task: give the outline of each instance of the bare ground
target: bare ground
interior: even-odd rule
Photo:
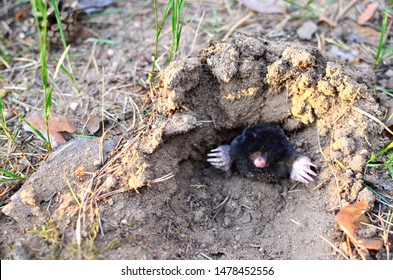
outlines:
[[[296,43],[238,34],[222,42],[215,40],[203,45],[197,55],[180,59],[159,74],[159,81],[153,91],[138,95],[138,63],[143,63],[137,51],[144,52],[143,48],[118,48],[113,57],[103,55],[108,47],[93,45],[88,65],[98,57],[100,65],[106,65],[105,109],[116,115],[116,122],[107,115],[112,127],[109,139],[118,134],[124,137],[123,142],[108,140],[105,145],[106,164],[94,164],[100,158],[99,141],[77,141],[66,144],[53,153],[13,196],[5,200],[0,219],[2,225],[1,258],[36,258],[175,259],[327,259],[336,258],[325,238],[340,247],[340,236],[334,218],[339,208],[365,197],[372,206],[376,198],[362,183],[378,181],[380,176],[386,179],[386,174],[371,174],[363,169],[371,154],[379,151],[389,143],[389,138],[383,133],[383,128],[364,113],[383,119],[386,109],[386,98],[374,92],[375,76],[371,68],[363,65],[354,66],[321,53],[317,48]],[[262,122],[275,122],[282,126],[294,147],[311,158],[318,168],[317,182],[308,185],[296,184],[286,179],[274,184],[252,181],[241,176],[216,170],[205,161],[207,152],[218,145],[230,142],[236,134],[249,125]],[[67,104],[76,100],[82,109],[90,102],[98,104],[90,95],[101,99],[99,90],[100,72],[79,62],[83,90],[72,99],[59,98],[59,108],[66,108],[64,113],[70,114]],[[32,228],[48,224],[58,234],[55,243],[39,236]],[[148,35],[136,32],[135,37],[108,29],[125,44],[134,45]],[[131,99],[144,104],[144,120],[134,127],[135,110]],[[137,29],[149,21],[142,7],[130,23]],[[87,172],[95,172],[92,179],[75,173],[82,165]],[[134,82],[131,92],[127,92],[120,86],[131,78]],[[64,177],[68,179],[81,201],[81,207],[76,201]],[[97,107],[90,105],[85,113],[98,112]],[[122,106],[128,108],[120,112],[113,109]],[[80,235],[81,249],[75,245]],[[60,87],[66,93],[66,81]],[[345,166],[345,171],[337,162]]]

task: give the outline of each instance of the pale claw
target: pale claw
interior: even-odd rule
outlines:
[[[230,154],[230,146],[228,145],[221,145],[215,149],[211,150],[207,157],[209,157],[207,161],[212,165],[217,168],[222,170],[227,171],[229,170],[231,165]]]
[[[315,180],[309,175],[316,176],[318,175],[309,167],[313,166],[316,167],[311,161],[308,157],[302,156],[301,155],[294,163],[291,170],[290,177],[292,180],[307,184],[308,183]]]

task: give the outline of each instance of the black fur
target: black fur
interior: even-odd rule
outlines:
[[[291,145],[287,139],[282,129],[277,124],[261,124],[248,127],[230,143],[230,154],[231,160],[238,172],[245,176],[259,180],[271,182],[276,182],[279,178],[289,176],[293,163],[299,154]],[[252,153],[260,151],[266,160],[266,166],[263,168],[256,168],[250,157]]]

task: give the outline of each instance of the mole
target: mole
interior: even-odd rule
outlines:
[[[269,123],[253,125],[247,128],[228,145],[222,145],[210,151],[208,155],[208,162],[215,167],[224,171],[228,171],[234,168],[243,176],[260,181],[271,182],[277,182],[280,178],[284,178],[289,176],[291,180],[300,182],[306,184],[314,180],[312,176],[318,175],[311,169],[316,167],[307,156],[301,154],[294,149],[286,137],[284,131],[276,124]]]

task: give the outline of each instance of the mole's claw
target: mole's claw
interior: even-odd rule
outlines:
[[[311,170],[310,166],[312,166],[316,167],[311,161],[308,157],[302,156],[301,155],[294,163],[290,174],[290,178],[293,180],[306,184],[315,180],[309,175],[316,176],[318,175],[312,170]]]
[[[299,177],[296,179],[294,180],[296,181],[307,184],[308,183],[310,182],[305,179],[301,177]]]
[[[209,157],[207,160],[209,163],[215,167],[226,171],[230,169],[231,164],[230,155],[229,150],[230,152],[230,146],[228,145],[222,145],[210,151],[210,153],[206,155]]]
[[[219,163],[223,160],[220,158],[209,158],[207,161],[211,163]]]
[[[209,153],[208,156],[213,157],[220,157],[221,155],[221,153]]]
[[[309,169],[305,169],[305,171],[309,174],[314,175],[312,176],[317,176],[317,175],[313,170]],[[314,165],[313,165],[314,167],[316,166]]]
[[[302,177],[311,181],[313,181],[313,178],[306,173],[306,171],[302,171],[300,174]]]

